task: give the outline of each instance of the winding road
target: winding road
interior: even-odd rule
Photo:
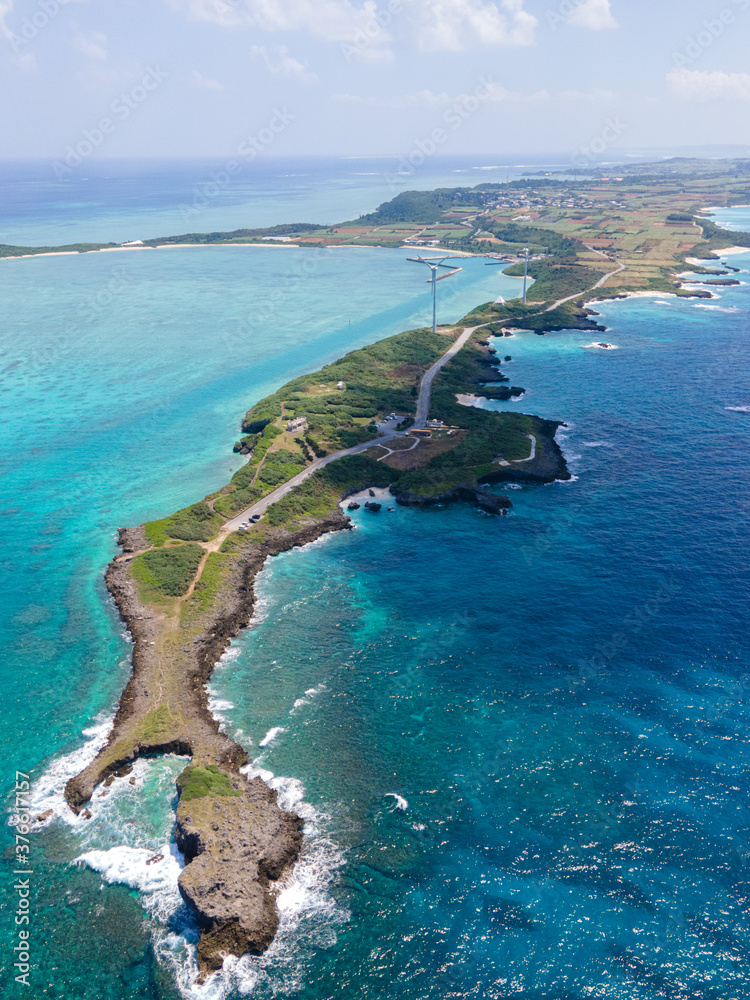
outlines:
[[[408,433],[394,429],[376,439],[339,451],[318,459],[291,479],[251,506],[229,520],[223,525],[216,541],[220,543],[230,533],[236,531],[251,517],[264,514],[268,507],[281,499],[321,468],[348,455],[361,454],[376,445],[383,445]],[[425,374],[421,381],[416,410],[415,428],[421,428],[425,426],[429,412],[432,384],[437,373],[461,350],[477,327],[466,328],[451,346]]]
[[[592,291],[599,289],[614,275],[626,269],[627,265],[623,263],[619,263],[615,269],[603,275],[587,292],[575,294],[559,300],[545,310],[546,312],[550,312],[556,309],[563,304],[574,299],[578,299]],[[606,254],[590,246],[586,245],[588,249],[600,256],[604,257],[609,260]]]
[[[399,432],[394,429],[375,439],[331,454],[317,460],[294,477],[251,506],[229,520],[221,527],[216,543],[217,547],[229,533],[236,531],[251,517],[264,514],[269,507],[281,499],[321,468],[346,456],[364,453],[375,445],[380,445],[404,436],[406,432]],[[437,374],[465,345],[475,331],[486,323],[466,328],[442,356],[427,370],[422,379],[417,401],[414,427],[420,429],[425,427],[429,414],[432,385]],[[566,302],[583,296],[603,286],[610,277],[626,268],[625,264],[621,263],[614,270],[603,275],[591,289],[567,297],[556,302],[545,311],[550,312]],[[607,256],[593,247],[588,248],[601,256]],[[532,459],[535,454],[536,441],[532,441]]]

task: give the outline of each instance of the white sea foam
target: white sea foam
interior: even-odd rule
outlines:
[[[238,658],[242,652],[242,647],[238,645],[232,645],[220,656],[219,663],[221,664],[230,662]]]
[[[344,861],[343,851],[327,834],[332,818],[304,801],[305,788],[298,779],[276,776],[255,762],[241,769],[249,778],[260,777],[277,792],[279,806],[300,816],[305,822],[301,858],[278,888],[276,904],[280,919],[279,930],[269,950],[260,957],[227,958],[221,971],[199,986],[196,954],[197,928],[179,893],[178,880],[185,861],[174,844],[165,844],[159,848],[121,845],[107,849],[95,848],[81,853],[75,860],[101,873],[104,882],[126,884],[140,893],[143,907],[155,921],[152,927],[154,949],[160,963],[170,968],[181,993],[188,1000],[224,1000],[231,993],[250,994],[262,982],[269,980],[274,994],[286,995],[296,992],[302,986],[310,954],[336,944],[338,927],[349,919],[349,913],[337,904],[330,892],[330,884]],[[115,786],[99,808],[114,811]],[[123,792],[139,801],[138,788],[122,781]],[[154,761],[136,763],[134,773],[142,766],[156,767]],[[279,726],[269,733],[282,731]]]
[[[750,405],[731,406],[729,405],[725,407],[725,410],[736,412],[746,413],[750,413]]]
[[[386,793],[386,797],[390,797],[394,798],[395,802],[396,808],[403,811],[407,810],[409,805],[408,801],[403,797],[396,793]]]
[[[196,983],[198,969],[190,939],[173,934],[163,934],[155,947],[161,961],[171,966],[182,995],[188,1000],[224,1000],[231,992],[249,996],[260,984],[268,984],[274,996],[292,995],[303,987],[310,954],[336,945],[338,928],[350,919],[348,911],[337,904],[329,890],[336,872],[344,862],[343,851],[326,833],[332,818],[304,801],[305,788],[297,779],[274,776],[271,772],[259,769],[256,763],[241,769],[250,777],[262,777],[278,794],[278,802],[281,809],[292,810],[305,821],[302,853],[292,871],[279,887],[276,903],[280,924],[274,940],[263,956],[228,957],[222,969],[201,986]]]
[[[270,729],[259,743],[259,747],[263,748],[273,743],[281,733],[282,733],[286,730],[282,727],[277,726]]]
[[[161,921],[168,919],[182,903],[178,888],[179,875],[185,865],[184,858],[175,844],[166,844],[156,850],[119,846],[106,850],[94,850],[83,853],[75,859],[75,864],[84,864],[101,874],[104,881],[111,884],[124,884],[140,891],[143,906]]]
[[[698,302],[700,303],[694,303],[694,307],[709,310],[732,314],[741,312],[742,310],[737,307],[725,307]]]
[[[305,691],[304,696],[295,700],[293,708],[290,711],[290,715],[294,715],[297,710],[311,703],[312,699],[316,697],[319,694],[326,690],[326,686],[324,682],[315,687],[311,688]]]
[[[210,696],[208,702],[209,710],[213,713],[219,713],[232,710],[235,706],[232,702],[214,695],[210,688],[208,688]]]
[[[583,446],[587,448],[611,448],[615,446],[612,443],[595,441],[593,442],[584,442]]]
[[[37,780],[32,783],[30,798],[30,812],[34,819],[42,814],[49,813],[45,820],[35,824],[38,829],[48,825],[56,819],[62,819],[71,826],[84,822],[71,811],[64,797],[64,791],[67,781],[74,777],[93,761],[99,751],[106,743],[115,716],[111,714],[104,717],[98,717],[92,726],[82,731],[87,740],[83,745],[71,753],[53,761]]]
[[[555,436],[555,440],[559,445],[570,471],[570,465],[583,457],[579,454],[575,454],[565,448],[568,445],[569,437],[568,433],[575,428],[575,424],[571,423],[566,423],[557,429]],[[555,480],[555,482],[560,482],[565,483],[578,481],[578,476],[571,473],[569,480]]]
[[[221,731],[226,732],[226,725],[229,721],[225,713],[230,712],[235,708],[235,704],[226,699],[220,698],[215,692],[211,685],[207,685],[207,691],[209,696],[207,706],[209,711],[219,723],[219,727]]]

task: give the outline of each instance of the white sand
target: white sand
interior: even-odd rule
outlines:
[[[77,255],[78,251],[58,251],[54,252],[37,254],[27,254],[4,257],[0,258],[0,260],[9,260],[26,259],[35,257],[54,256],[73,255]]]

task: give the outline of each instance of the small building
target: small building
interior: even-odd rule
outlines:
[[[306,430],[308,426],[307,418],[304,416],[300,416],[292,419],[287,422],[287,430],[292,433],[300,432]]]
[[[343,381],[339,381],[336,385],[336,389],[339,390],[345,390],[346,388],[346,383]]]
[[[432,419],[434,420],[428,420],[426,423],[427,428],[434,429],[443,429],[445,426],[442,420]]]

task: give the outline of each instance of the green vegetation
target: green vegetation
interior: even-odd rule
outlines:
[[[350,353],[319,371],[294,380],[254,406],[247,414],[244,423],[245,428],[262,419],[277,418],[283,411],[288,415],[290,410],[308,420],[305,442],[317,457],[371,439],[375,433],[371,428],[373,420],[393,411],[408,415],[414,414],[418,384],[424,372],[447,348],[446,336],[422,329],[396,335]],[[256,469],[262,455],[262,445],[257,445],[251,462]],[[240,486],[248,474],[242,470],[234,476],[233,482]],[[264,438],[269,433],[270,425],[264,430]]]
[[[234,565],[232,557],[223,551],[218,553],[214,552],[210,553],[200,576],[191,595],[184,603],[182,607],[182,619],[184,624],[189,624],[195,621],[196,617],[209,610],[218,595],[227,582]]]
[[[300,233],[307,233],[321,228],[313,224],[301,223],[297,224],[286,224],[268,228],[254,229],[242,229],[226,232],[200,233],[191,233],[147,240],[142,245],[153,247],[187,243],[209,245],[213,244],[255,242],[260,241],[271,236],[285,236]]]
[[[380,225],[392,222],[408,222],[433,223],[438,221],[446,211],[461,209],[465,210],[464,205],[472,207],[477,202],[477,193],[468,188],[455,188],[453,189],[437,189],[433,191],[411,191],[403,192],[390,201],[380,205],[376,212],[360,217],[358,223]]]
[[[701,216],[695,220],[702,230],[704,238],[710,245],[710,249],[718,250],[734,246],[750,248],[750,233],[738,231],[729,231],[718,226],[711,220]]]
[[[143,720],[142,738],[145,743],[152,744],[156,743],[165,738],[172,728],[172,724],[173,720],[168,707],[163,704],[146,715]]]
[[[186,802],[209,796],[236,796],[242,794],[232,787],[229,777],[220,771],[216,765],[210,765],[205,768],[193,765],[189,765],[179,776],[177,780],[181,801]]]
[[[22,247],[4,244],[0,244],[0,258],[16,257],[34,254],[63,253],[82,253],[112,248],[118,245],[114,243],[81,243],[50,247]]]
[[[194,578],[205,550],[197,544],[190,543],[172,547],[151,549],[133,559],[132,570],[135,579],[139,582],[142,599],[146,601],[163,596],[180,597],[186,594]]]
[[[397,481],[402,474],[364,455],[345,456],[345,457],[321,469],[281,500],[269,507],[267,515],[268,523],[274,527],[280,527],[305,518],[325,517],[335,510],[342,494],[349,488],[364,486],[386,486]]]
[[[275,487],[289,480],[304,468],[306,463],[302,455],[285,449],[268,454],[259,474],[260,483],[270,487]]]
[[[585,292],[591,288],[602,275],[601,271],[579,263],[565,264],[554,263],[546,260],[529,261],[529,275],[534,278],[534,283],[528,290],[528,300],[532,302],[548,302]],[[503,273],[507,275],[523,277],[524,271],[524,263],[511,265]]]
[[[169,538],[187,541],[208,541],[215,537],[223,521],[220,515],[216,514],[206,501],[201,501],[166,518],[145,524],[144,529],[149,542],[155,546],[163,546]]]

